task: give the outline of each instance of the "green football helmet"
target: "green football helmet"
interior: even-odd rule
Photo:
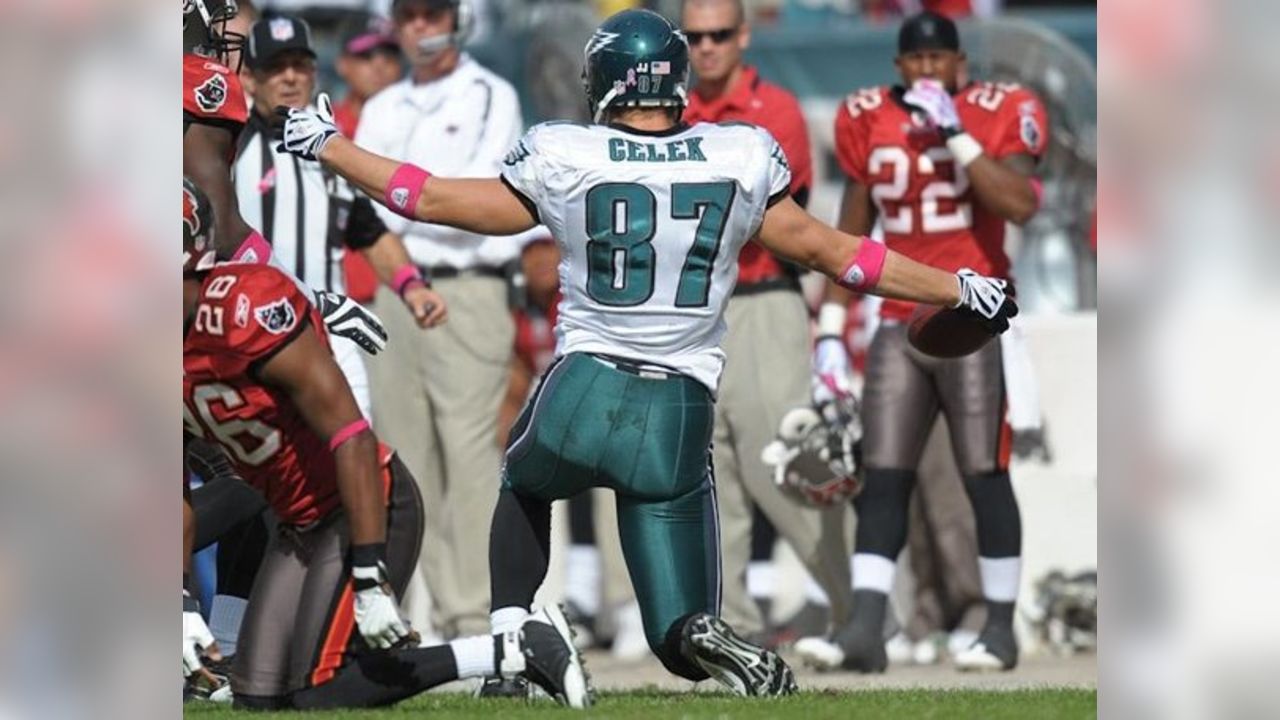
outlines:
[[[591,116],[598,123],[608,109],[620,107],[672,107],[679,114],[687,104],[688,60],[688,43],[682,32],[664,17],[649,10],[626,10],[613,15],[598,28],[585,46],[583,78]]]

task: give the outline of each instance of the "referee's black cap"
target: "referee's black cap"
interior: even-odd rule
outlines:
[[[908,18],[901,27],[898,36],[898,55],[925,50],[939,50],[960,51],[959,34],[955,23],[949,18],[940,14],[926,11]]]
[[[262,68],[273,58],[280,53],[291,50],[301,51],[315,59],[316,53],[312,44],[310,28],[306,22],[300,19],[287,16],[276,16],[266,19],[260,20],[252,26],[246,46],[245,59],[247,65],[252,69]]]

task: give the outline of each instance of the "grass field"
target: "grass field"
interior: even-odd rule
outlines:
[[[879,690],[806,692],[784,700],[750,701],[725,694],[652,691],[599,692],[595,706],[583,717],[655,720],[660,718],[773,719],[873,718],[959,720],[965,718],[991,720],[1035,718],[1041,720],[1096,718],[1096,689],[1033,689],[1005,691],[951,690]],[[404,718],[427,718],[434,720],[473,718],[517,719],[558,717],[567,720],[580,715],[546,700],[530,703],[514,700],[479,700],[460,693],[429,693],[391,708],[378,710],[299,713],[246,713],[206,704],[187,705],[184,715],[197,720],[216,720],[222,718],[299,718],[323,720],[342,718],[385,720]]]

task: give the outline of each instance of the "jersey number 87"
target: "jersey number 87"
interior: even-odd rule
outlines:
[[[647,302],[654,292],[657,257],[652,241],[657,231],[657,201],[651,189],[636,183],[605,183],[592,187],[586,194],[587,263],[588,267],[587,292],[594,301],[611,306],[636,306]],[[736,194],[736,184],[723,182],[672,183],[670,217],[674,220],[699,220],[693,240],[682,267],[675,297],[675,307],[705,307],[709,301],[711,274]]]

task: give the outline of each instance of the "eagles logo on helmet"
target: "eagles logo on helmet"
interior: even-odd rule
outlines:
[[[761,455],[762,462],[773,467],[775,483],[793,499],[817,507],[828,507],[852,499],[862,488],[857,472],[860,462],[862,432],[857,401],[852,395],[844,395],[824,403],[793,408],[784,415],[780,423],[776,439],[764,448]]]
[[[215,263],[215,255],[212,243],[214,223],[210,204],[207,197],[191,180],[183,177],[183,270],[185,275],[201,272],[211,269]]]

